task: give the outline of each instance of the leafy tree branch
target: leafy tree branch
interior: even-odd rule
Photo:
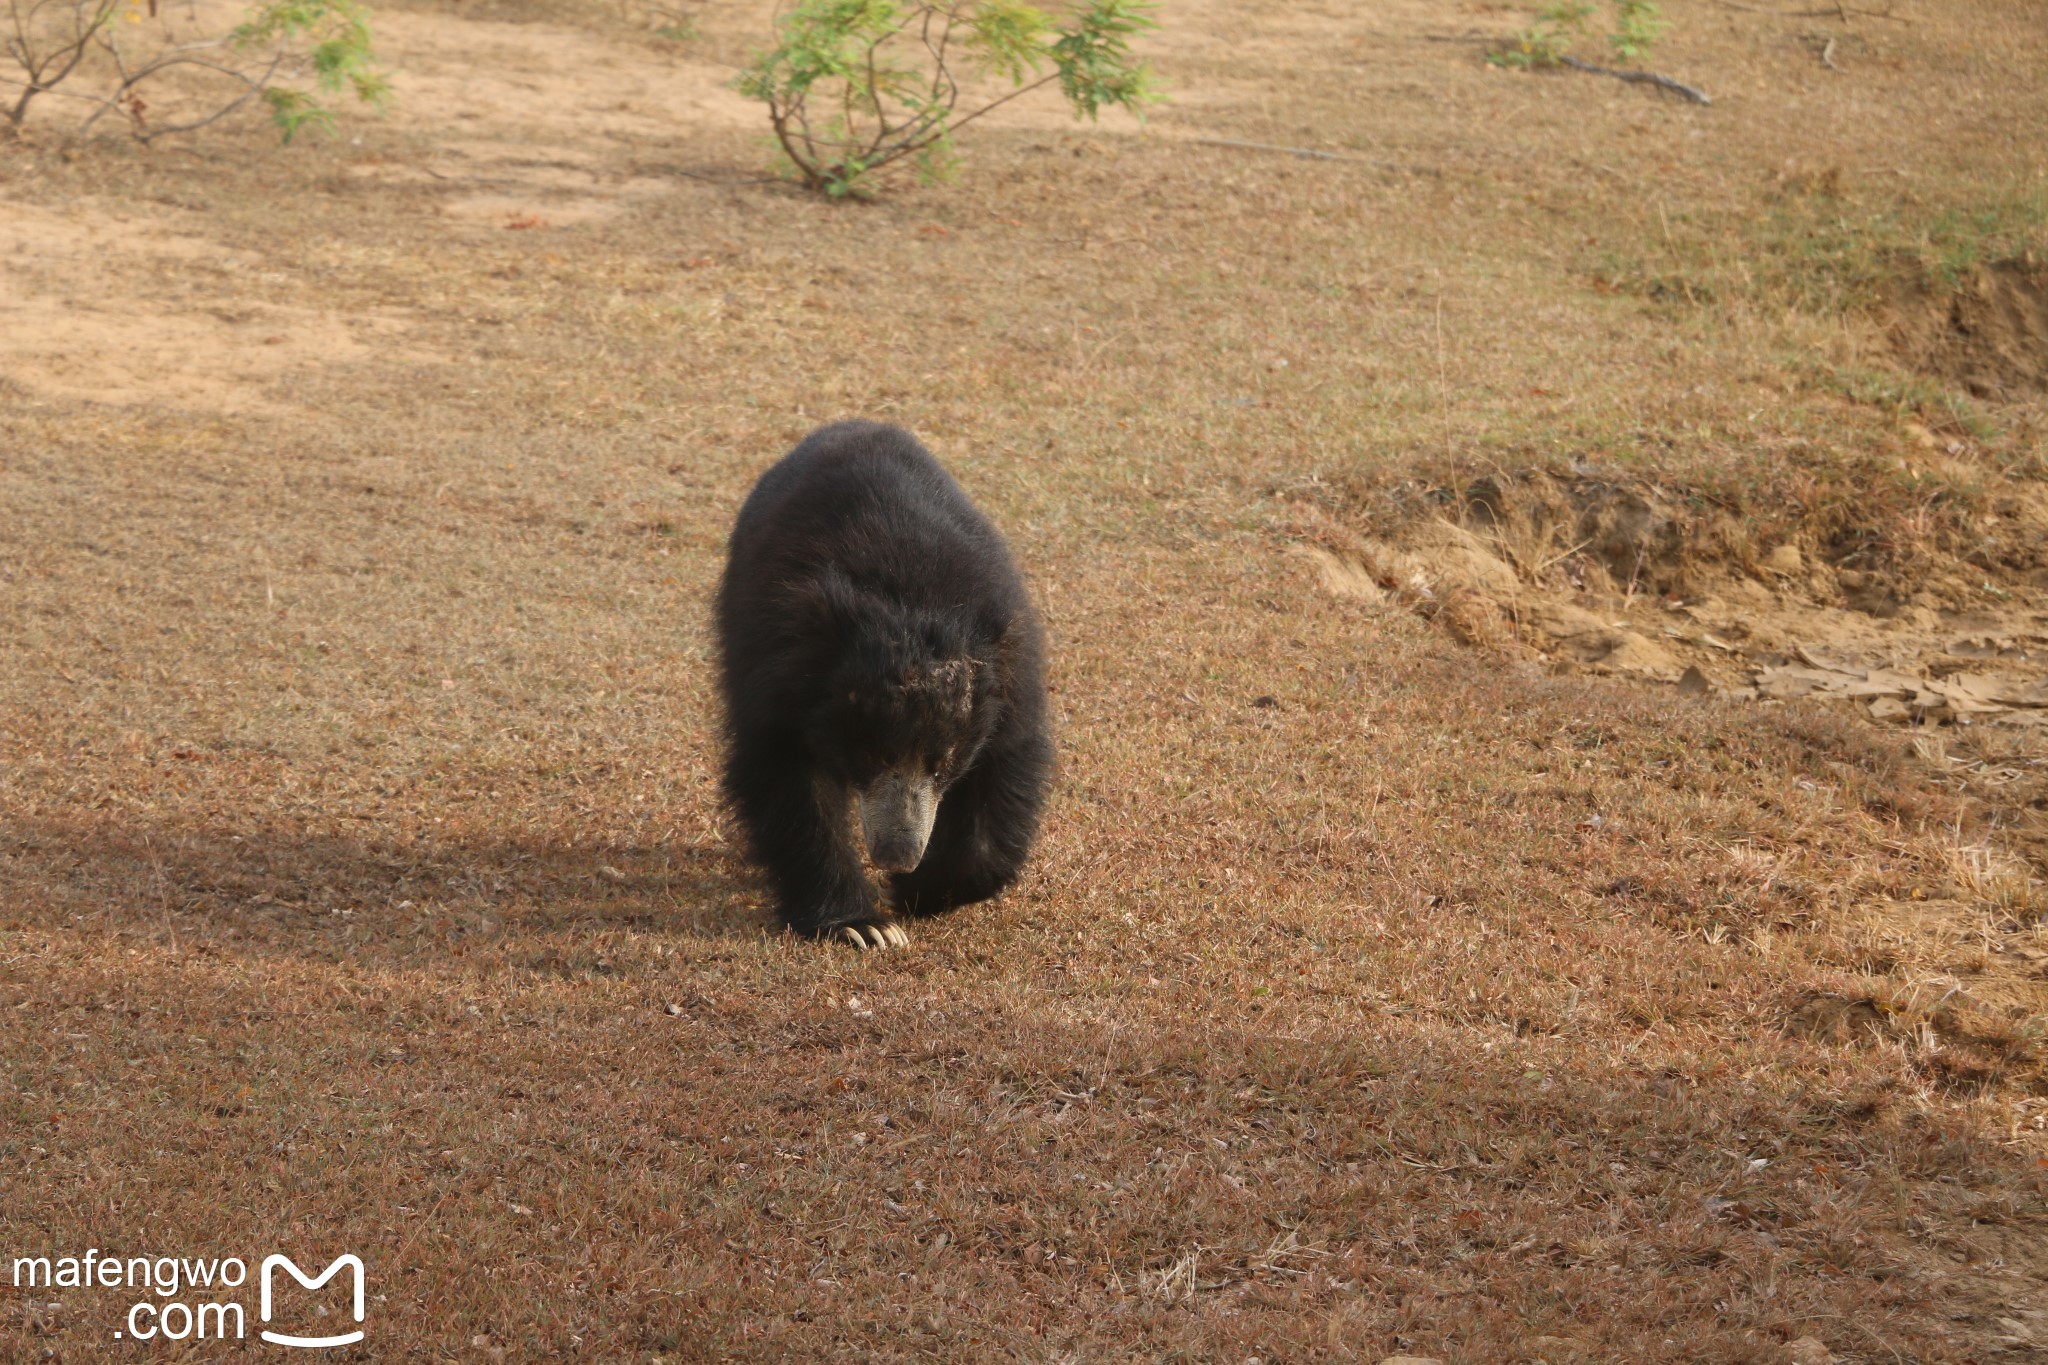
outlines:
[[[1059,16],[1018,0],[801,0],[778,21],[778,46],[760,56],[738,82],[741,92],[766,103],[776,141],[806,186],[837,197],[865,193],[872,174],[907,158],[929,178],[945,172],[956,131],[1030,91],[1056,82],[1077,117],[1095,118],[1104,106],[1140,110],[1155,98],[1148,70],[1131,52],[1131,39],[1155,26],[1147,0],[1085,0]],[[968,88],[985,88],[990,81],[1010,88],[962,108]]]

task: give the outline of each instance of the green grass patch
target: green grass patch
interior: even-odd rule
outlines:
[[[1598,244],[1591,273],[1598,287],[1666,302],[1739,305],[1829,317],[1876,308],[1903,285],[1934,281],[1951,290],[1960,288],[1985,264],[2029,256],[2048,258],[2048,188],[2015,182],[1984,187],[1965,203],[1940,206],[1844,193],[1835,174],[1791,180],[1751,207],[1654,212],[1633,224],[1627,238]]]

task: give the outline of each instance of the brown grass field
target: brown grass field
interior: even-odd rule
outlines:
[[[1150,118],[1079,125],[1036,96],[964,134],[954,180],[833,205],[769,177],[764,121],[725,84],[769,30],[766,4],[705,2],[681,44],[577,0],[406,0],[377,12],[395,103],[285,149],[253,116],[174,143],[69,145],[54,101],[0,163],[0,1272],[17,1256],[363,1257],[370,1300],[357,1360],[1011,1359],[1894,1362],[2048,1360],[2048,710],[1772,692],[1827,640],[1917,639],[1909,697],[1989,658],[2040,684],[2048,641],[2048,29],[2036,0],[1751,5],[1675,0],[1649,65],[1711,91],[1706,108],[1596,75],[1492,70],[1481,45],[1528,22],[1514,5],[1169,0],[1146,47],[1172,95]],[[1017,889],[872,956],[777,935],[719,809],[707,610],[726,529],[752,478],[809,426],[849,414],[912,426],[1008,532],[1050,627],[1063,771],[1038,855]],[[136,1288],[26,1289],[0,1277],[0,1359],[77,1361],[293,1354],[246,1343],[116,1341]],[[1633,623],[1597,648],[1574,647],[1566,607]],[[1614,499],[1655,513],[1609,551]]]

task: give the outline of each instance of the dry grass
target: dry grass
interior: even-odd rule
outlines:
[[[1674,301],[1604,285],[1614,242],[1742,220],[1794,163],[1880,205],[2017,203],[2048,169],[2047,43],[2028,4],[1902,5],[1912,24],[1856,20],[1824,69],[1809,34],[1841,25],[1676,1],[1659,64],[1717,94],[1705,111],[1590,77],[1498,74],[1432,34],[1519,24],[1517,10],[1184,3],[1157,42],[1178,98],[1147,131],[1073,132],[1034,109],[973,139],[959,183],[849,208],[755,181],[761,141],[694,84],[761,31],[755,8],[707,9],[686,57],[564,8],[499,12],[548,29],[394,11],[395,118],[280,153],[256,129],[169,151],[34,152],[0,163],[0,211],[114,219],[208,244],[173,272],[108,252],[93,271],[0,259],[0,302],[54,319],[203,317],[223,355],[252,352],[292,317],[375,320],[389,342],[248,373],[258,402],[191,394],[204,357],[152,350],[157,392],[118,406],[71,396],[103,356],[85,330],[42,349],[12,336],[0,396],[0,1180],[0,1263],[20,1254],[363,1255],[373,1358],[971,1358],[1772,1360],[1809,1335],[1846,1360],[1959,1361],[2048,1349],[2040,882],[2001,814],[2039,809],[2039,755],[1961,736],[1892,736],[1823,709],[1743,707],[1502,661],[1408,615],[1329,595],[1289,544],[1293,489],[1479,465],[1604,459],[1690,478],[1919,450],[1902,410],[1813,377],[1853,370],[1913,385],[1841,292]],[[876,959],[770,936],[716,811],[705,609],[724,531],[752,475],[813,422],[856,411],[912,424],[1007,527],[1040,591],[1054,639],[1064,776],[1040,855],[1020,889]],[[129,1292],[0,1293],[0,1354],[80,1360],[104,1352]],[[449,95],[463,24],[493,45],[487,118],[407,121],[407,78]],[[2020,479],[2043,426],[2037,400],[2011,398],[1962,457]],[[1320,146],[1434,173],[1205,148],[1198,136]],[[560,115],[631,76],[614,127]]]

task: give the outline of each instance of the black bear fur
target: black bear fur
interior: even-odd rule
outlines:
[[[850,420],[818,429],[761,476],[737,517],[715,610],[728,741],[724,788],[753,858],[764,869],[780,920],[797,932],[875,947],[905,942],[894,916],[935,914],[991,897],[1015,880],[1035,837],[1054,759],[1045,703],[1043,632],[1020,575],[1001,536],[930,453],[906,430]],[[886,870],[887,897],[876,896],[854,827],[864,820],[870,856]],[[914,824],[929,821],[920,857]]]

